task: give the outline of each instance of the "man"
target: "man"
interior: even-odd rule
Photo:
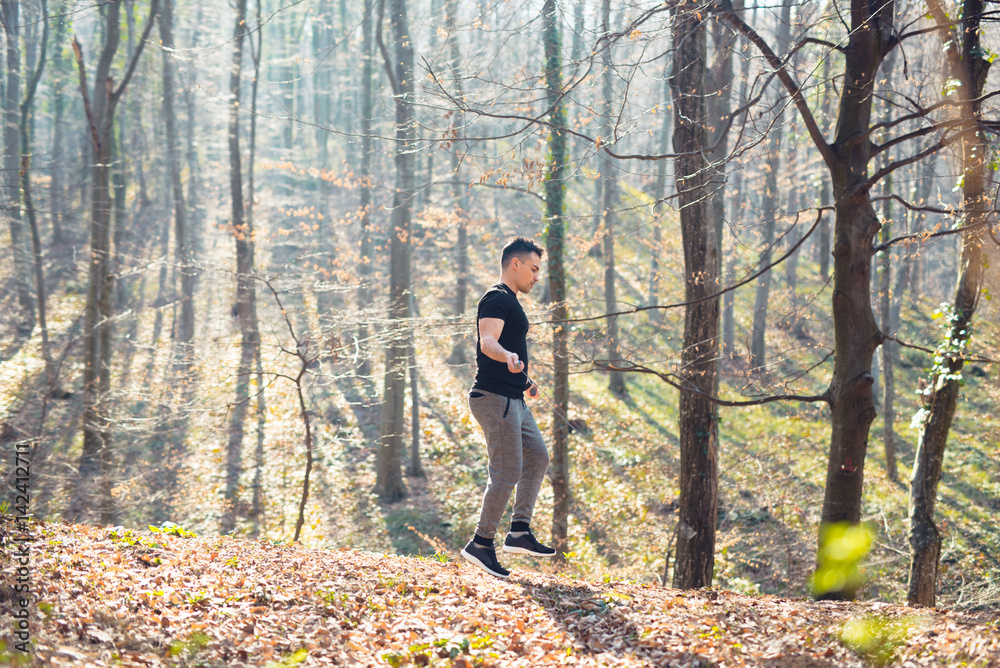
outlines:
[[[556,551],[539,543],[532,534],[529,524],[549,460],[543,438],[524,399],[524,391],[535,397],[539,388],[529,379],[526,337],[529,327],[528,319],[518,300],[518,293],[528,293],[539,279],[543,249],[529,239],[517,237],[502,249],[500,280],[483,295],[477,307],[477,375],[468,399],[471,411],[483,430],[487,445],[489,476],[474,537],[460,552],[466,560],[498,578],[506,579],[510,574],[497,560],[494,542],[495,534],[512,492],[517,487],[511,525],[502,548],[506,552],[551,558]]]

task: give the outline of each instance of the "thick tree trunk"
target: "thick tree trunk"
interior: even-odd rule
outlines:
[[[614,173],[616,168],[612,163],[612,158],[605,150],[600,153],[601,177],[604,182],[603,191],[603,219],[604,293],[606,314],[617,311],[614,238],[616,211],[618,196],[617,180]],[[605,144],[614,144],[613,134],[612,41],[608,41],[602,53],[603,68],[602,83],[603,108],[601,132]],[[620,367],[622,362],[619,337],[619,328],[617,316],[612,316],[608,318],[606,338],[608,364],[612,367]],[[624,399],[628,394],[623,371],[613,369],[609,373],[609,389],[613,395]],[[610,36],[610,0],[602,0],[602,31],[606,36]]]
[[[873,14],[864,0],[852,0],[850,39],[846,48],[844,85],[840,101],[831,168],[835,205],[833,289],[834,351],[833,377],[827,394],[832,408],[832,431],[820,532],[822,538],[826,524],[846,522],[854,524],[860,522],[864,467],[871,424],[876,415],[872,385],[874,381],[871,371],[874,351],[884,339],[875,321],[871,298],[871,272],[874,238],[880,227],[871,202],[868,168],[872,144],[856,139],[865,135],[870,126],[874,85],[881,61],[893,44],[893,2],[881,5]],[[853,598],[855,592],[849,588],[825,593],[826,598]]]
[[[395,102],[396,150],[395,161],[397,182],[392,205],[390,243],[390,276],[389,317],[393,325],[387,351],[382,422],[376,461],[377,465],[376,491],[383,500],[394,501],[404,497],[406,492],[402,474],[403,434],[406,368],[411,336],[408,322],[410,293],[411,211],[414,195],[414,95],[413,72],[414,50],[409,30],[405,0],[389,0],[390,15],[395,51],[394,63],[385,63],[392,74]]]
[[[566,110],[560,97],[563,87],[559,19],[555,0],[545,0],[542,9],[542,37],[544,49],[544,76],[550,128],[548,139],[549,154],[546,167],[544,187],[545,199],[546,245],[551,305],[551,319],[556,323],[553,329],[553,431],[549,475],[553,490],[553,509],[552,542],[559,560],[568,549],[568,517],[571,500],[568,449],[569,376],[568,335],[566,295],[567,290],[564,260],[565,244],[564,193],[567,153],[566,136],[563,130],[566,126]]]
[[[959,276],[952,309],[949,314],[949,330],[946,340],[939,346],[937,356],[942,359],[934,367],[929,388],[925,398],[912,478],[909,504],[911,561],[908,601],[911,605],[934,606],[936,598],[936,586],[941,537],[933,518],[938,484],[940,480],[948,434],[956,409],[965,357],[965,349],[971,337],[971,323],[978,305],[984,270],[983,248],[984,231],[979,228],[963,233]],[[987,146],[982,128],[976,124],[980,115],[982,94],[990,64],[980,46],[980,24],[983,7],[983,0],[964,0],[962,14],[965,21],[942,35],[952,75],[963,83],[956,92],[962,103],[959,108],[963,125],[961,151],[963,174],[963,199],[966,225],[986,222],[991,206],[985,194]],[[949,19],[938,1],[932,0],[927,3],[938,24],[943,27]]]
[[[685,265],[685,301],[700,300],[718,291],[719,285],[719,243],[709,210],[710,171],[704,154],[708,146],[706,86],[706,26],[696,9],[680,7],[674,18],[674,65],[670,83],[674,101],[674,151],[680,155],[675,160],[675,167]],[[676,558],[673,576],[673,587],[687,589],[711,586],[714,566],[715,526],[718,501],[718,463],[717,408],[700,393],[681,391],[678,424],[680,435],[680,491]],[[681,373],[685,385],[711,396],[715,391],[719,317],[719,297],[714,297],[686,306]]]
[[[249,382],[259,341],[254,324],[256,320],[253,231],[244,217],[245,210],[239,136],[240,132],[239,104],[244,42],[247,30],[246,23],[247,0],[237,0],[229,91],[230,101],[228,133],[230,171],[231,231],[234,237],[236,254],[236,280],[237,316],[241,332],[241,353],[237,373],[235,394],[228,432],[224,505],[221,521],[221,532],[226,533],[236,528],[239,496],[239,482],[242,471],[242,449],[244,434],[244,425],[249,403]]]

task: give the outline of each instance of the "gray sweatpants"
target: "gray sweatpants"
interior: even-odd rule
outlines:
[[[516,486],[516,492],[512,521],[530,522],[535,504],[548,466],[549,458],[542,436],[525,401],[479,390],[472,390],[469,397],[470,409],[483,430],[489,457],[488,469],[489,477],[482,504],[476,534],[484,538],[493,539],[512,492]]]

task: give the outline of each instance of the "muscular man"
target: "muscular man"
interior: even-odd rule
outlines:
[[[502,249],[500,280],[483,295],[477,307],[477,375],[468,399],[471,411],[483,430],[487,446],[489,476],[474,537],[461,551],[463,558],[494,576],[506,579],[510,574],[497,560],[494,542],[495,534],[512,492],[516,490],[511,526],[503,545],[504,552],[551,557],[556,551],[539,543],[530,530],[530,521],[549,460],[542,436],[524,399],[524,392],[536,397],[538,388],[529,380],[526,335],[529,328],[527,317],[518,300],[518,293],[528,293],[539,279],[543,249],[530,240],[518,236]]]

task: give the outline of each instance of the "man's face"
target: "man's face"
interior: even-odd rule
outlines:
[[[514,271],[514,281],[519,291],[523,293],[528,293],[540,279],[541,257],[536,253],[532,253],[521,257],[516,256],[511,260]]]

